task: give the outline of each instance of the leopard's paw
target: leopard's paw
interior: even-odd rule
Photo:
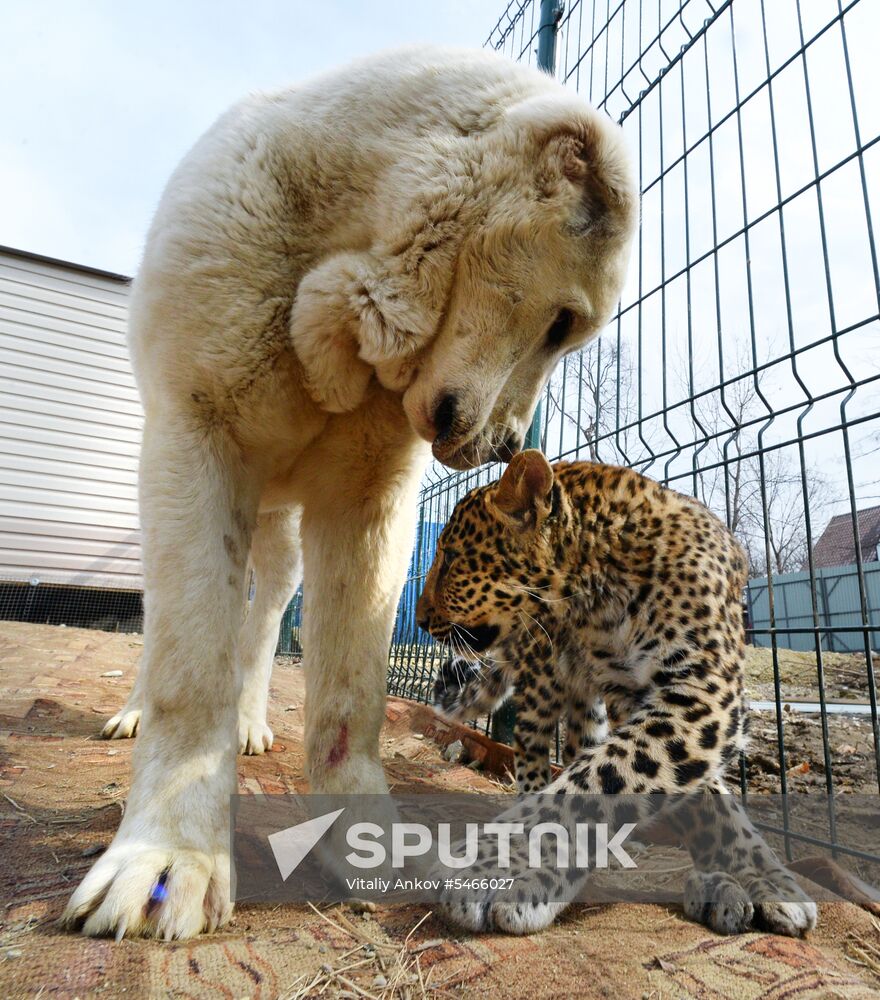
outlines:
[[[684,911],[689,918],[721,934],[729,935],[743,933],[753,925],[754,906],[747,892],[732,876],[722,872],[707,873],[692,871],[686,881],[684,895]]]
[[[447,891],[438,912],[450,923],[471,931],[496,931],[509,934],[524,935],[538,932],[550,926],[569,905],[575,883],[563,880],[558,873],[547,870],[527,868],[526,859],[520,858],[515,860],[514,870],[521,873],[508,885],[503,884],[509,880],[492,878],[492,868],[481,869],[489,882],[497,887],[480,894],[453,895]],[[478,879],[481,871],[476,868],[475,873]]]
[[[490,928],[510,934],[524,935],[538,932],[550,926],[567,907],[568,903],[532,900],[517,902],[494,901],[488,908],[487,914]]]
[[[780,901],[755,903],[755,924],[771,933],[798,938],[816,927],[818,916],[818,908],[815,902],[806,899],[801,901]]]
[[[475,663],[460,657],[454,657],[445,661],[441,666],[435,682],[433,694],[433,707],[446,716],[455,717],[463,707],[460,701],[461,690],[470,682],[476,678],[479,673],[479,666]]]
[[[542,899],[520,900],[503,900],[494,895],[486,899],[451,900],[441,905],[439,914],[450,923],[467,931],[499,931],[504,934],[534,934],[550,926],[569,903],[552,903]]]
[[[817,922],[817,906],[805,894],[788,872],[781,870],[769,874],[750,871],[731,874],[721,872],[707,873],[692,871],[685,884],[684,907],[687,916],[722,934],[735,934],[756,928],[791,937],[799,937],[814,928]]]
[[[486,899],[478,900],[449,900],[440,906],[440,915],[456,927],[475,932],[495,931],[518,935],[536,933],[550,926],[569,904],[564,902],[549,902],[535,897],[529,900],[499,899],[496,894]]]

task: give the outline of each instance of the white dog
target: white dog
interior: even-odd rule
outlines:
[[[316,792],[386,791],[378,750],[390,634],[412,544],[417,486],[429,454],[455,469],[509,456],[519,448],[540,389],[563,354],[582,346],[605,325],[621,288],[639,208],[619,129],[549,77],[483,52],[413,49],[372,58],[293,89],[247,99],[223,116],[187,155],[167,187],[148,238],[131,301],[130,343],[145,412],[140,484],[145,582],[145,648],[139,680],[128,707],[109,724],[109,735],[130,736],[141,717],[131,792],[118,834],[73,895],[63,919],[88,934],[190,936],[225,923],[230,914],[229,799],[235,788],[235,750],[260,753],[272,744],[266,721],[267,684],[281,616],[303,573],[308,775]],[[243,627],[248,564],[257,576],[255,603]]]

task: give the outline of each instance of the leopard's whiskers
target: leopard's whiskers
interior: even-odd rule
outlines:
[[[484,656],[467,646],[454,630],[451,630],[446,643],[451,650],[454,657],[478,663],[482,669],[488,670],[493,666],[513,662],[509,660],[501,660],[493,656]]]
[[[537,641],[526,623],[524,619],[527,617],[537,625],[544,633],[549,643],[551,655],[554,650],[554,644],[552,638],[545,628],[537,619],[520,609],[518,613],[523,620],[523,625],[532,640]]]
[[[511,585],[511,589],[524,593],[545,604],[564,603],[572,600],[577,597],[585,596],[587,592],[583,591],[576,592],[564,597],[556,598],[547,598],[536,592],[538,589],[549,590],[553,585],[541,588],[530,588],[521,586]]]

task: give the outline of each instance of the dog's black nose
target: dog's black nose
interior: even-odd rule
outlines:
[[[441,399],[436,408],[433,421],[437,438],[441,440],[449,436],[455,420],[457,405],[456,397],[452,394],[446,394]]]
[[[522,449],[523,444],[523,440],[522,436],[512,431],[500,445],[496,446],[493,452],[493,458],[498,461],[509,462],[511,458]]]

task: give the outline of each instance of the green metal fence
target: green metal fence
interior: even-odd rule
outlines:
[[[788,649],[807,652],[814,651],[815,641],[813,633],[813,600],[815,596],[823,648],[830,652],[846,652],[858,654],[863,646],[863,623],[860,611],[859,572],[855,565],[816,569],[812,575],[808,570],[780,575],[774,579],[765,577],[750,579],[747,592],[749,618],[755,646],[772,647],[770,628],[775,625],[777,643]],[[863,564],[862,573],[866,597],[870,647],[880,651],[880,561]],[[770,594],[771,584],[773,588],[773,615],[771,619]]]
[[[748,550],[754,585],[749,640],[766,648],[772,685],[764,719],[776,736],[778,790],[785,792],[793,739],[786,712],[789,644],[806,651],[810,694],[823,726],[823,788],[834,793],[839,773],[827,719],[842,709],[828,693],[829,650],[850,649],[847,669],[858,673],[859,710],[869,719],[871,744],[864,767],[880,787],[880,732],[875,671],[877,636],[869,591],[876,551],[862,551],[858,514],[880,497],[880,276],[872,216],[880,209],[880,77],[873,45],[876,7],[868,0],[841,2],[785,0],[576,0],[563,4],[514,0],[502,13],[486,44],[518,60],[534,63],[555,35],[555,75],[621,124],[635,160],[642,194],[642,221],[629,278],[616,314],[598,343],[564,360],[543,393],[536,435],[548,456],[625,464],[700,499],[726,520]],[[390,654],[389,690],[407,697],[428,700],[435,670],[446,654],[414,625],[415,601],[432,557],[434,539],[459,498],[473,486],[498,477],[498,466],[461,474],[432,466],[421,490],[419,535]],[[845,603],[828,618],[822,593],[834,571],[816,566],[815,545],[832,515],[852,525]],[[796,633],[787,608],[793,572],[799,587]]]

